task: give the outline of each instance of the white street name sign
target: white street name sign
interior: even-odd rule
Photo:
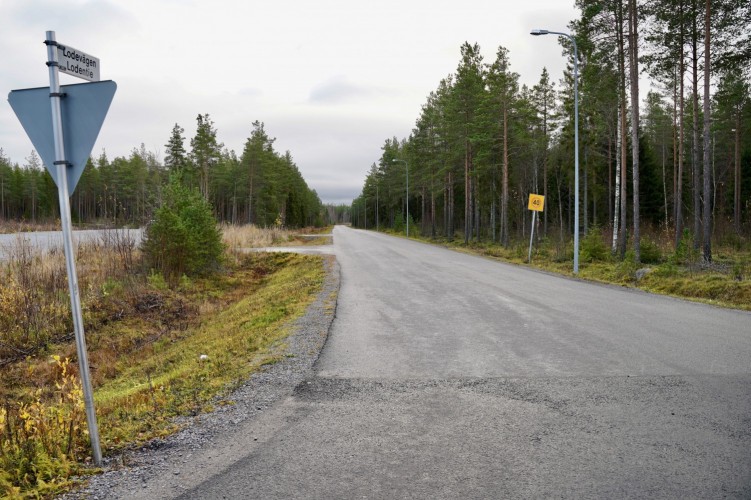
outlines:
[[[58,43],[57,47],[58,53],[58,67],[60,72],[90,81],[96,82],[100,81],[100,60],[97,58],[72,47],[64,45]]]

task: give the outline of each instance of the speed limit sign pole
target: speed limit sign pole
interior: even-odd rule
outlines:
[[[530,242],[528,256],[528,263],[531,263],[532,249],[533,240],[534,236],[534,232],[536,217],[537,212],[543,211],[544,205],[544,196],[535,194],[530,194],[529,196],[528,209],[533,212],[532,223],[530,237]]]

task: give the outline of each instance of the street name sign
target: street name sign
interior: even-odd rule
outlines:
[[[57,43],[58,61],[58,70],[69,75],[87,80],[96,82],[100,81],[100,59],[68,46]]]

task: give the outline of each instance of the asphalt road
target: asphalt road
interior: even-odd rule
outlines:
[[[26,232],[20,233],[0,234],[0,261],[6,260],[18,243],[20,239],[26,240],[33,249],[42,252],[46,252],[54,248],[62,250],[63,248],[62,231],[39,231],[35,232]],[[114,237],[115,233],[119,233],[121,237],[132,238],[137,246],[140,242],[142,234],[142,229],[105,229],[101,230],[73,230],[73,239],[75,244],[93,241],[100,241],[104,238],[109,237]]]
[[[335,321],[313,377],[299,385],[293,395],[259,418],[250,437],[238,435],[230,439],[243,451],[230,463],[215,464],[211,473],[180,478],[184,498],[719,498],[751,498],[751,314],[564,278],[379,234],[338,227],[334,231],[334,251],[341,267],[341,285]]]

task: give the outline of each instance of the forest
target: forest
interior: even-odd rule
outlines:
[[[712,242],[748,242],[751,229],[751,3],[734,0],[576,0],[581,16],[568,25],[572,40],[556,35],[529,38],[529,44],[545,45],[558,40],[569,63],[561,81],[556,82],[545,68],[534,86],[520,84],[520,75],[512,70],[511,55],[504,46],[498,47],[492,60],[485,60],[478,45],[467,42],[461,46],[459,65],[430,92],[408,138],[386,138],[379,161],[372,164],[361,193],[352,204],[353,224],[359,227],[403,229],[406,222],[414,234],[451,240],[463,238],[464,243],[493,242],[505,246],[528,237],[532,216],[526,205],[530,193],[545,195],[545,209],[538,221],[540,237],[564,247],[573,238],[575,206],[575,100],[578,96],[579,226],[582,237],[596,228],[621,260],[627,254],[639,263],[643,235],[670,241],[675,246],[691,244],[703,262],[712,262]]]
[[[268,135],[262,122],[255,121],[240,156],[218,141],[216,127],[208,114],[198,114],[196,121],[196,132],[186,149],[185,130],[176,123],[168,134],[164,162],[143,146],[133,149],[129,156],[109,159],[104,151],[98,157],[90,159],[71,198],[72,215],[76,223],[105,223],[109,225],[142,225],[150,220],[161,204],[163,189],[171,176],[178,176],[185,185],[198,190],[211,205],[218,221],[235,224],[253,224],[264,227],[273,226],[298,227],[322,225],[327,214],[316,192],[308,187],[289,151],[281,154],[274,150],[274,139]],[[0,219],[33,223],[52,220],[59,216],[57,187],[33,150],[22,165],[12,164],[0,148]]]

